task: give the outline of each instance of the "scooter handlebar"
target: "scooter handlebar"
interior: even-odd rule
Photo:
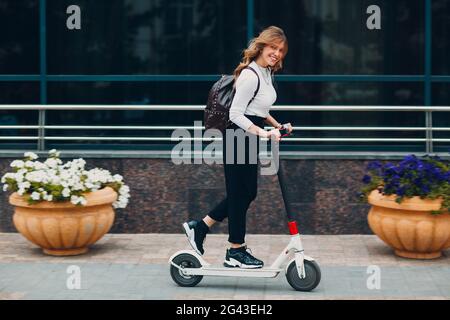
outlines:
[[[279,129],[280,135],[281,133],[281,138],[286,137],[291,135],[293,133],[289,133],[289,128],[288,124],[283,124],[281,129]]]

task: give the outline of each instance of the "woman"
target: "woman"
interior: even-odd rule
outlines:
[[[230,108],[229,117],[232,124],[227,130],[239,131],[244,130],[249,134],[265,138],[280,140],[280,129],[282,125],[269,114],[269,110],[276,99],[276,93],[272,81],[272,73],[282,68],[282,62],[287,52],[288,46],[287,39],[282,29],[272,26],[262,31],[259,35],[251,41],[247,49],[243,51],[244,56],[241,62],[234,71],[236,92]],[[236,136],[224,134],[223,139],[223,152],[227,197],[200,221],[194,220],[183,224],[187,236],[194,250],[201,255],[204,253],[203,244],[205,238],[211,227],[217,222],[228,218],[229,236],[230,247],[226,253],[224,265],[228,267],[259,268],[263,267],[263,262],[252,255],[247,249],[245,243],[246,221],[246,212],[251,202],[256,198],[258,164],[248,160],[253,156],[257,156],[260,147],[251,148],[247,140],[244,145],[236,143],[231,147],[235,155],[242,151],[245,155],[245,163],[236,163],[236,157],[230,161],[226,158],[227,150],[226,146],[235,141]],[[264,122],[276,128],[269,131],[264,130]],[[293,131],[289,123],[288,132]],[[259,83],[259,88],[255,97],[255,95]],[[246,150],[241,150],[243,145]]]

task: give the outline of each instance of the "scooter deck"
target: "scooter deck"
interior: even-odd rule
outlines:
[[[264,268],[249,269],[226,267],[218,265],[210,265],[208,266],[204,266],[200,268],[184,268],[184,271],[189,275],[215,276],[232,277],[255,277],[272,278],[277,276],[284,269]]]

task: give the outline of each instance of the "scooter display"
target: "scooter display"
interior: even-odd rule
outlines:
[[[287,198],[287,187],[284,173],[281,164],[277,172],[282,195],[288,220],[288,228],[291,236],[290,241],[284,249],[270,266],[256,269],[231,268],[218,265],[212,265],[194,250],[181,250],[172,255],[169,260],[170,266],[170,274],[175,283],[183,287],[194,287],[206,276],[269,278],[274,278],[284,271],[288,282],[296,291],[310,291],[317,287],[321,279],[321,273],[319,265],[312,257],[305,255],[300,235],[298,231],[297,224],[292,215],[291,207]],[[289,135],[286,124],[280,131],[282,137]]]

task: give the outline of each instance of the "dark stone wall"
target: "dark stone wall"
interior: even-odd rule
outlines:
[[[224,178],[222,165],[193,164],[176,165],[169,159],[91,159],[87,158],[87,168],[100,167],[124,176],[125,183],[130,186],[131,199],[127,208],[116,210],[116,219],[111,232],[116,233],[182,233],[181,223],[192,218],[201,218],[225,196]],[[359,203],[357,196],[368,160],[332,160],[286,159],[281,161],[288,188],[287,197],[292,207],[293,213],[299,225],[299,231],[304,234],[371,234],[367,222],[368,204]],[[247,214],[247,233],[280,234],[287,234],[286,216],[277,176],[259,176],[257,198],[251,205]],[[13,207],[8,204],[9,192],[2,192],[0,196],[0,232],[15,232],[12,222]],[[0,176],[10,170],[9,164],[14,159],[2,158],[0,162]],[[226,221],[213,227],[213,233],[227,233],[228,227]]]

